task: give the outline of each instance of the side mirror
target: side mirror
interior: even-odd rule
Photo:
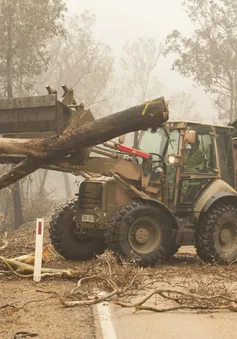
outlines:
[[[184,136],[184,142],[185,144],[189,144],[190,145],[195,144],[196,136],[196,131],[194,130],[186,130]]]
[[[119,144],[124,144],[126,138],[126,134],[119,136],[118,141]]]

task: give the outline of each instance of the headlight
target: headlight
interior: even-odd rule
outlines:
[[[175,156],[171,155],[169,157],[168,155],[168,160],[169,164],[175,164],[176,160]]]
[[[183,158],[182,156],[174,155],[169,155],[168,158],[168,162],[169,164],[178,165],[182,165],[183,163]]]

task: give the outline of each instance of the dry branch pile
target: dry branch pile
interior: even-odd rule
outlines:
[[[95,259],[94,265],[82,265],[77,269],[67,269],[43,268],[42,273],[43,278],[48,277],[54,277],[78,280],[68,295],[56,295],[51,291],[50,293],[59,299],[64,307],[88,306],[105,301],[112,302],[117,306],[135,309],[134,312],[142,311],[166,312],[170,311],[187,310],[202,312],[214,312],[222,310],[237,311],[236,288],[229,288],[223,281],[208,277],[198,280],[195,270],[192,278],[188,273],[180,279],[180,274],[177,279],[177,267],[175,275],[171,276],[165,274],[164,266],[161,266],[156,270],[137,268],[126,262],[118,263],[113,255],[107,251],[103,255],[99,256]],[[19,261],[19,258],[11,259],[0,257],[0,261],[6,267],[0,273],[9,276],[15,276],[19,278],[31,278],[33,273],[33,266]],[[193,284],[193,278],[197,280]]]
[[[159,312],[164,312],[182,310],[193,310],[200,311],[207,310],[211,311],[216,310],[229,310],[237,313],[237,300],[235,297],[231,297],[223,295],[214,294],[209,296],[204,295],[200,295],[176,289],[164,288],[153,290],[144,297],[138,301],[133,303],[128,303],[117,301],[114,303],[117,305],[128,308],[135,308],[135,311],[142,311],[140,310]],[[152,297],[157,295],[160,296],[163,301],[165,300],[171,301],[176,305],[168,307],[162,307],[145,305]]]
[[[130,263],[124,262],[118,263],[112,254],[107,252],[89,262],[79,262],[67,261],[56,254],[51,262],[46,259],[43,265],[43,281],[48,282],[57,279],[69,279],[72,285],[71,292],[65,295],[55,294],[51,286],[51,295],[59,300],[64,307],[80,307],[84,305],[90,305],[105,301],[114,303],[120,307],[129,307],[136,312],[143,310],[161,312],[184,310],[189,310],[199,312],[214,312],[220,310],[236,311],[236,297],[237,293],[236,282],[236,265],[224,266],[214,266],[201,263],[194,254],[186,249],[167,264],[161,264],[154,269],[133,267]],[[24,225],[21,229],[8,234],[5,240],[9,245],[1,252],[0,275],[0,280],[32,279],[33,271],[33,260],[31,252],[34,252],[35,223]],[[48,236],[48,224],[46,220],[45,225],[45,248],[50,248]],[[26,259],[28,264],[24,263]]]

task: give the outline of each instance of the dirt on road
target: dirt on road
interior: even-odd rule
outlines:
[[[72,287],[72,282],[64,281],[50,281],[38,283],[37,284],[32,281],[26,280],[3,281],[3,279],[0,284],[0,339],[21,338],[25,337],[30,338],[34,333],[36,338],[49,339],[81,339],[96,338],[92,308],[88,307],[72,308],[64,308],[59,299],[57,294],[62,295],[69,292]],[[1,309],[1,306],[9,304],[11,306]],[[27,336],[20,335],[20,332],[26,332]]]
[[[71,338],[90,339],[99,338],[98,328],[94,320],[94,312],[92,306],[79,306],[71,308],[64,307],[60,300],[70,295],[70,291],[77,286],[78,279],[44,278],[38,283],[33,282],[32,278],[20,278],[13,275],[0,274],[0,339],[31,337],[42,338]],[[167,263],[158,265],[154,268],[145,268],[125,267],[114,262],[110,264],[107,258],[103,263],[98,257],[87,263],[67,261],[56,255],[52,261],[43,266],[58,268],[68,268],[78,271],[80,277],[91,276],[96,273],[102,276],[106,274],[112,274],[113,280],[121,287],[131,282],[132,277],[138,276],[134,289],[136,293],[125,296],[127,302],[134,298],[138,299],[161,284],[171,288],[182,287],[192,293],[197,293],[203,295],[222,294],[228,296],[236,296],[237,288],[236,280],[237,268],[236,263],[226,266],[204,264],[196,255],[193,247],[184,247],[171,259]],[[35,223],[29,223],[20,229],[9,234],[7,239],[10,245],[0,254],[5,257],[10,258],[24,254],[34,252],[35,232]],[[51,247],[48,235],[48,223],[46,219],[45,227],[44,246]],[[91,287],[103,290],[104,285],[95,281]],[[159,305],[159,298],[154,298],[153,305]],[[152,282],[145,288],[138,290],[148,282]],[[2,264],[0,270],[7,269]],[[17,332],[27,332],[24,336]],[[90,285],[85,284],[85,289]]]

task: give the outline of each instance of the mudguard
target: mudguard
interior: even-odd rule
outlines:
[[[236,206],[237,204],[237,193],[232,192],[228,192],[227,190],[219,192],[218,192],[215,194],[210,198],[208,200],[203,207],[202,212],[206,212],[213,204],[213,203],[222,198],[230,198],[230,200],[228,199],[229,200],[236,201]]]
[[[138,199],[135,200],[141,200],[150,201],[154,203],[158,206],[162,208],[167,214],[168,212],[168,214],[171,218],[173,222],[174,226],[174,228],[179,229],[180,227],[177,219],[173,213],[168,207],[167,209],[167,206],[160,201],[152,198],[146,197],[148,198],[144,197],[142,197]]]
[[[236,203],[237,206],[237,194],[236,190],[224,181],[220,179],[218,179],[211,183],[211,184],[203,193],[198,199],[195,204],[194,209],[194,215],[197,220],[199,218],[201,213],[206,212],[212,205],[218,201],[221,202],[232,203]]]

